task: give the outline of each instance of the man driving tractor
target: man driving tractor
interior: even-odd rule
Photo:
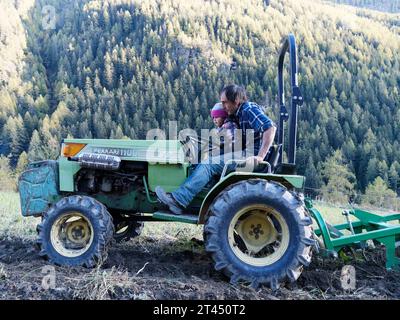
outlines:
[[[223,108],[230,116],[236,116],[242,133],[242,142],[246,140],[248,130],[254,131],[254,143],[249,145],[245,142],[243,150],[236,151],[220,156],[214,156],[202,161],[180,187],[171,193],[167,193],[159,186],[154,189],[160,202],[166,205],[172,213],[179,215],[183,213],[193,199],[213,177],[222,173],[227,158],[236,160],[245,159],[247,165],[256,166],[265,159],[274,139],[276,131],[276,126],[272,121],[261,109],[256,103],[247,101],[247,97],[244,87],[233,84],[223,88],[220,93],[220,97]],[[230,166],[230,170],[234,169]]]

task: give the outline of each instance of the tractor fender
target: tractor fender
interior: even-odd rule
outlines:
[[[204,199],[201,206],[199,213],[198,224],[204,224],[211,204],[218,194],[228,186],[239,181],[251,179],[263,179],[271,181],[279,182],[284,186],[289,189],[303,189],[305,182],[305,177],[297,175],[288,175],[270,174],[262,173],[240,172],[232,172],[219,181],[208,193]]]

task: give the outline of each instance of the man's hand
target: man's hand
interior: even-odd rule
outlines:
[[[253,156],[246,158],[246,168],[250,170],[248,171],[253,171],[259,164],[261,162],[264,160],[261,156]]]
[[[262,143],[259,151],[257,156],[260,157],[265,158],[273,142],[275,135],[276,131],[276,127],[274,126],[271,127],[263,133],[262,139]]]

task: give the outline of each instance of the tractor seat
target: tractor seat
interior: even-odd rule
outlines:
[[[282,144],[275,144],[270,147],[270,148],[265,158],[264,157],[264,161],[268,162],[271,166],[271,171],[269,172],[269,169],[267,165],[261,165],[253,172],[263,173],[274,173],[278,163],[279,156],[282,151]]]

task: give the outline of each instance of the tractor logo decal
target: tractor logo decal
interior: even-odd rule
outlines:
[[[134,149],[120,148],[97,147],[96,147],[92,147],[91,150],[91,152],[100,154],[104,154],[117,156],[126,157],[132,157],[136,156],[135,151]]]

